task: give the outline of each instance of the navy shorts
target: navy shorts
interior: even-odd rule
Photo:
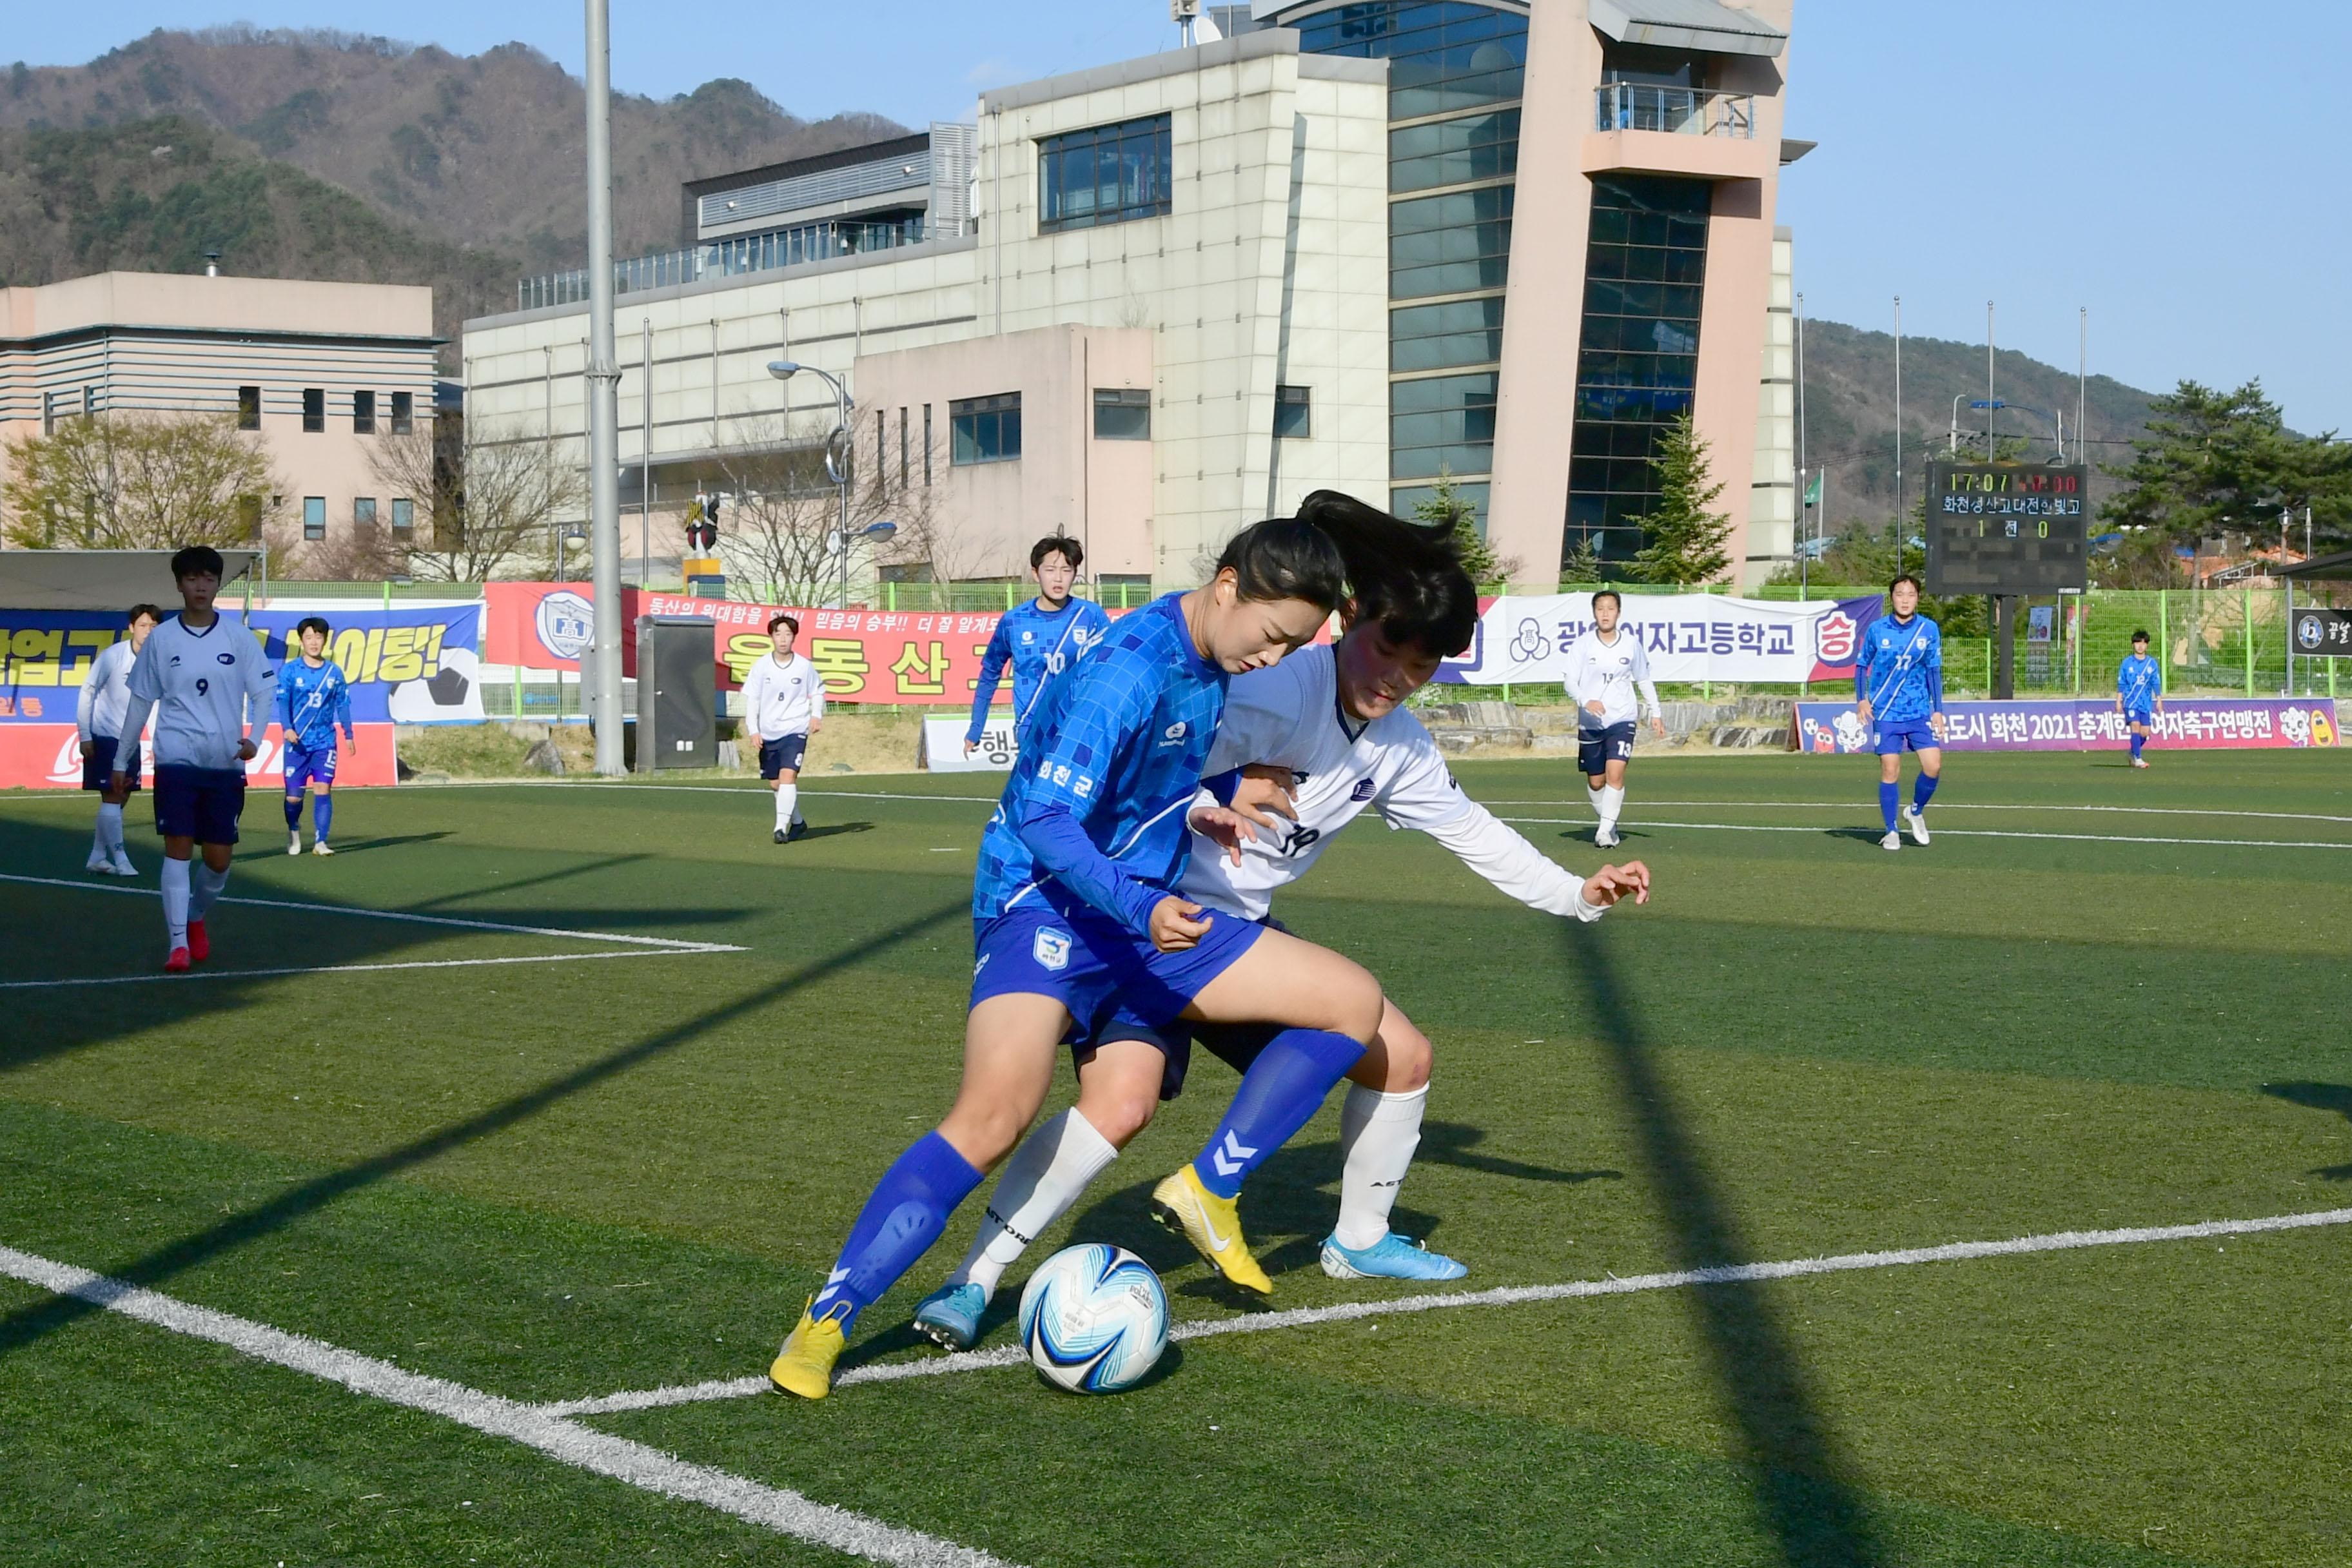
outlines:
[[[1630,721],[1597,729],[1580,726],[1578,759],[1580,772],[1589,776],[1601,775],[1609,761],[1630,762],[1633,752],[1636,726]]]
[[[104,792],[121,744],[118,737],[92,736],[92,752],[84,759],[82,790]],[[130,746],[123,763],[129,788],[134,792],[141,788],[142,757],[136,740]]]
[[[1215,914],[1196,947],[1180,952],[1161,953],[1150,942],[1091,910],[1071,915],[1043,903],[1002,913],[976,932],[976,960],[970,999],[971,1006],[998,994],[1032,994],[1055,997],[1072,1018],[1064,1038],[1077,1058],[1088,1053],[1098,1041],[1139,1037],[1159,1046],[1165,1058],[1160,1098],[1172,1099],[1180,1092],[1189,1061],[1189,1036],[1174,1026],[1193,997],[1242,956],[1261,934],[1259,925],[1229,915]]]
[[[1192,1047],[1197,1044],[1232,1067],[1237,1074],[1244,1074],[1285,1026],[1258,1023],[1224,1024],[1199,1022],[1177,1018],[1163,1024],[1150,1024],[1127,1008],[1117,1009],[1094,1037],[1073,1042],[1080,1052],[1094,1046],[1126,1039],[1140,1040],[1159,1047],[1171,1063],[1178,1064],[1172,1078],[1163,1074],[1162,1099],[1173,1099],[1181,1090]],[[1269,914],[1257,922],[1261,928],[1286,932],[1287,928]]]
[[[286,791],[289,795],[299,795],[306,784],[314,783],[324,789],[333,785],[338,753],[331,742],[327,747],[315,750],[303,750],[289,744],[285,748],[283,773]]]
[[[761,742],[760,749],[760,767],[761,778],[771,780],[777,779],[783,771],[790,770],[797,773],[802,766],[807,738],[805,734],[793,734]]]
[[[221,770],[205,769],[182,764],[158,764],[154,771],[153,802],[157,832],[162,836],[191,837],[199,843],[233,845],[238,841],[238,824],[246,792],[246,775],[242,768]]]
[[[1898,754],[1906,750],[1918,751],[1941,748],[1943,742],[1937,738],[1929,723],[1923,720],[1898,721],[1877,721],[1874,722],[1874,750],[1879,755]]]

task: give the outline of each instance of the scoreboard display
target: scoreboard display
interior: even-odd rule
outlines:
[[[2042,595],[2086,589],[2088,549],[2087,466],[1931,462],[1926,507],[1926,591],[1932,595]]]

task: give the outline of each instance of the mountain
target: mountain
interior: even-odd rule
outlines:
[[[1822,531],[1832,536],[1853,521],[1878,527],[1895,514],[1895,340],[1891,334],[1811,318],[1804,322],[1805,451],[1812,467],[1827,470]],[[1906,506],[1916,505],[1928,458],[1946,453],[1954,398],[1958,395],[1961,449],[1965,456],[1971,428],[1981,437],[1985,414],[1966,405],[1987,395],[1984,345],[1906,336],[1902,344],[1903,477]],[[2126,462],[2131,439],[2144,432],[2152,394],[2094,374],[2086,386],[2087,456],[2092,464]],[[1995,353],[1994,393],[2000,400],[2063,416],[2070,455],[2076,437],[2077,381],[2074,374],[2010,350]],[[1998,435],[2024,440],[2027,458],[2047,458],[2054,447],[2052,419],[2011,409],[1999,414]],[[2115,487],[2114,481],[2094,475],[2092,497],[2102,502]]]

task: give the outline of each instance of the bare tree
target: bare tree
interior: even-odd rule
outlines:
[[[232,416],[126,412],[72,417],[46,435],[16,444],[0,499],[7,542],[21,548],[171,549],[190,543],[244,544],[266,541],[289,486],[275,470],[260,437],[239,433]]]
[[[747,452],[721,459],[719,490],[729,498],[722,506],[719,547],[731,573],[763,584],[781,602],[820,605],[837,595],[843,566],[839,545],[843,491],[825,472],[824,447],[831,421],[793,424],[772,418],[746,424]],[[949,581],[965,566],[958,531],[944,526],[933,487],[894,480],[887,466],[879,476],[850,475],[848,513],[853,576],[876,560],[895,565],[922,563],[935,580]],[[894,535],[869,543],[859,539],[864,530],[881,521],[896,524]]]
[[[539,434],[467,419],[418,424],[411,433],[382,437],[371,451],[370,464],[378,483],[394,496],[415,504],[409,530],[390,529],[385,548],[404,556],[409,575],[467,583],[544,567],[551,555],[554,529],[580,516],[584,506],[584,477],[576,467],[560,460]]]

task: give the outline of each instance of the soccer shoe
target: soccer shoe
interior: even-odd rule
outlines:
[[[783,845],[789,842],[789,837],[786,829],[781,827],[774,830],[772,837],[772,842],[777,845]]]
[[[289,857],[299,857],[302,852],[300,837],[299,829],[289,833],[289,841],[287,853]]]
[[[201,919],[191,921],[186,927],[187,942],[185,951],[192,961],[200,963],[207,960],[210,953],[209,942],[205,921]]]
[[[814,1319],[806,1308],[770,1367],[770,1382],[778,1391],[810,1400],[823,1399],[830,1394],[834,1365],[845,1348],[845,1335],[836,1318]]]
[[[786,842],[797,841],[808,834],[809,828],[805,821],[795,819],[790,826],[785,837]]]
[[[1906,808],[1903,816],[1914,839],[1918,845],[1925,846],[1930,844],[1930,835],[1922,812],[1916,805]]]
[[[950,1352],[970,1350],[978,1338],[980,1318],[987,1304],[987,1296],[977,1284],[967,1281],[960,1284],[951,1283],[930,1294],[919,1305],[913,1320],[917,1331]]]
[[[163,966],[165,973],[185,973],[190,969],[191,962],[189,950],[184,946],[172,948]]]
[[[1222,1277],[1239,1288],[1262,1296],[1273,1294],[1272,1283],[1246,1247],[1238,1217],[1236,1199],[1220,1197],[1205,1189],[1190,1163],[1155,1186],[1150,1204],[1154,1218],[1167,1228],[1181,1233]]]
[[[139,873],[125,851],[116,850],[109,868],[113,876],[136,879]]]
[[[1596,830],[1594,841],[1596,847],[1612,847],[1620,845],[1621,839],[1613,826],[1602,826]]]
[[[107,857],[101,852],[94,851],[86,862],[86,872],[100,874],[112,874],[112,868]]]
[[[2136,757],[2131,760],[2131,766],[2137,769],[2146,769],[2150,765],[2144,757]]]
[[[1368,1248],[1346,1248],[1333,1234],[1321,1243],[1320,1262],[1323,1272],[1334,1279],[1397,1279],[1417,1280],[1450,1280],[1464,1278],[1468,1272],[1466,1266],[1449,1257],[1429,1251],[1424,1245],[1390,1232]]]
[[[1879,841],[1880,847],[1889,851],[1895,851],[1900,849],[1900,835],[1893,830],[1887,830]]]
[[[311,852],[315,856],[325,857],[336,854],[325,839],[318,839],[314,844]]]

